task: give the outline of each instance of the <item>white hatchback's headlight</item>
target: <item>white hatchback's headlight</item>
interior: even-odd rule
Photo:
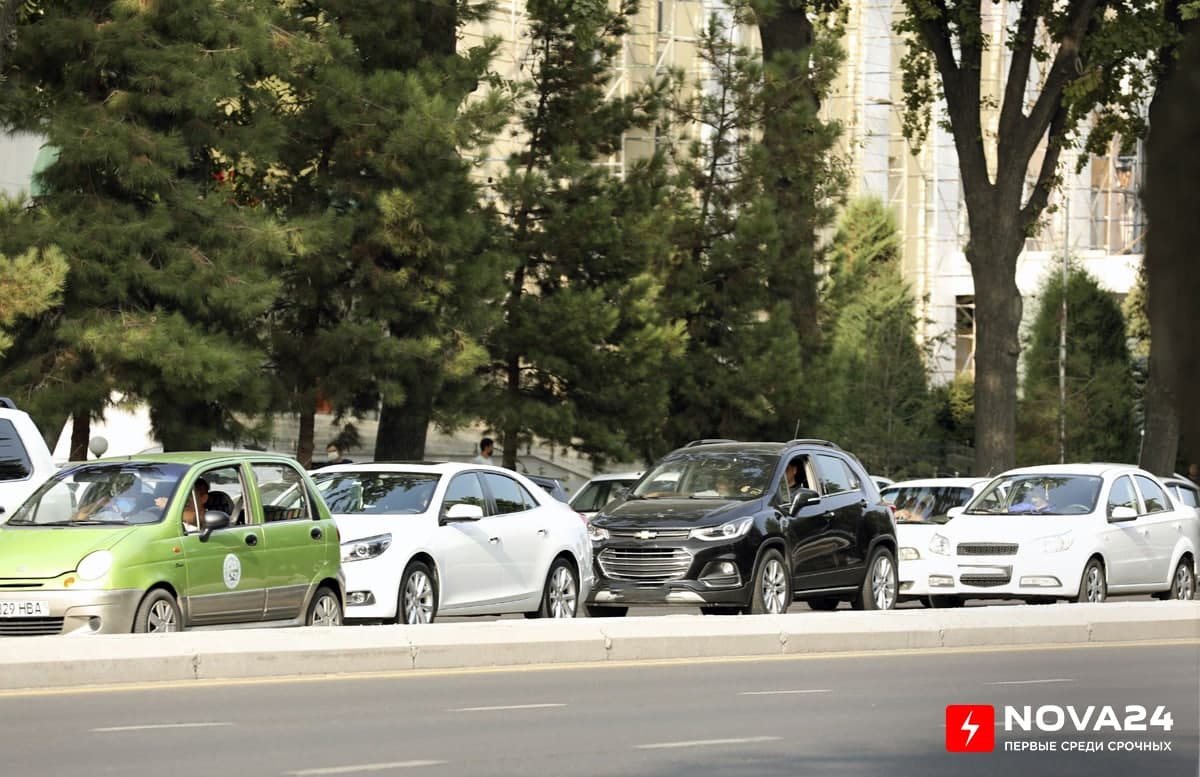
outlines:
[[[901,547],[898,551],[898,559],[901,561],[912,561],[920,559],[920,553],[917,548],[909,547]]]
[[[93,552],[80,561],[77,567],[76,571],[80,579],[86,581],[96,580],[108,574],[111,569],[113,557],[111,552],[106,550]]]
[[[342,563],[371,559],[379,556],[391,545],[392,537],[389,533],[346,542],[341,544],[342,558]]]
[[[1035,541],[1040,544],[1042,552],[1047,553],[1054,553],[1066,551],[1073,545],[1074,537],[1071,531],[1059,534],[1041,538]]]
[[[752,517],[733,521],[714,527],[694,529],[689,533],[689,538],[709,541],[729,540],[738,538],[747,534],[753,522]]]
[[[950,555],[950,542],[946,536],[939,534],[935,534],[931,540],[929,550],[933,553],[941,555]]]

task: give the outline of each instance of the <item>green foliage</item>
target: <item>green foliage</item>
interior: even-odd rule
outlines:
[[[74,412],[97,413],[115,386],[150,403],[153,422],[167,449],[208,447],[213,440],[236,438],[242,429],[235,414],[266,407],[265,357],[257,323],[275,295],[270,269],[285,253],[285,237],[258,209],[241,204],[221,180],[217,148],[238,148],[253,158],[266,157],[279,138],[270,125],[257,124],[249,107],[229,107],[246,90],[242,75],[259,72],[271,40],[266,13],[255,3],[216,3],[200,0],[153,3],[76,1],[50,4],[23,28],[7,65],[8,87],[0,97],[0,115],[15,128],[45,133],[59,158],[41,174],[38,218],[31,222],[27,245],[44,249],[51,241],[60,247],[70,267],[62,305],[9,355],[27,386],[60,382]]]
[[[926,474],[935,467],[936,452],[928,447],[934,424],[933,404],[927,387],[924,358],[916,337],[918,323],[913,297],[902,276],[900,266],[900,242],[893,216],[879,199],[863,199],[852,203],[843,215],[830,252],[833,262],[823,301],[828,314],[829,348],[823,370],[823,397],[817,433],[857,453],[869,470],[894,476]]]
[[[10,331],[18,321],[35,317],[56,306],[61,301],[61,293],[67,273],[67,260],[58,247],[50,246],[44,249],[31,248],[9,257],[0,246],[0,358],[13,343]],[[0,233],[11,234],[15,221],[22,218],[22,207],[18,204],[0,196]]]
[[[515,86],[521,144],[495,185],[495,204],[500,218],[496,246],[510,268],[504,305],[497,311],[488,345],[491,361],[485,373],[493,393],[479,410],[498,433],[507,466],[514,466],[519,443],[534,435],[593,456],[628,456],[630,441],[653,438],[665,413],[665,378],[660,365],[678,349],[681,332],[665,320],[658,300],[661,286],[652,269],[670,251],[660,221],[668,189],[662,155],[628,165],[624,179],[614,176],[602,163],[621,149],[623,133],[634,128],[648,131],[664,98],[664,85],[656,83],[625,96],[606,99],[614,60],[637,4],[625,2],[614,12],[605,0],[529,0],[529,54],[524,66],[530,81]]]
[[[1067,346],[1066,457],[1068,461],[1095,461],[1134,462],[1137,455],[1137,433],[1134,421],[1134,383],[1126,340],[1126,329],[1119,305],[1087,272],[1074,266],[1070,271],[1067,289]],[[1040,306],[1028,336],[1023,393],[1018,416],[1018,461],[1024,465],[1058,461],[1059,402],[1059,347],[1063,290],[1061,275],[1055,272],[1047,279],[1039,293]]]

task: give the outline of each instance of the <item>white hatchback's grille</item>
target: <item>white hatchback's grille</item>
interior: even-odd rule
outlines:
[[[692,555],[686,550],[675,548],[620,547],[603,549],[597,557],[603,576],[613,579],[641,582],[662,582],[684,578],[692,563]]]

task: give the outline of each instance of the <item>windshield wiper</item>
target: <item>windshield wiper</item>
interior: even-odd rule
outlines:
[[[103,521],[86,519],[82,520],[57,521],[34,524],[40,526],[68,526],[81,525],[92,526],[115,525],[129,525],[129,521]]]

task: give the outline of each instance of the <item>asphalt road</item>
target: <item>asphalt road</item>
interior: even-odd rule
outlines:
[[[0,693],[0,772],[7,777],[89,777],[107,773],[127,777],[323,777],[327,775],[399,775],[421,777],[508,775],[618,776],[622,777],[920,775],[1022,775],[1195,776],[1200,757],[1200,643],[1183,644],[861,654],[826,657],[699,661],[290,680],[181,684],[83,692]],[[1030,705],[1115,705],[1164,706],[1174,720],[1169,733],[1153,726],[1146,733],[1022,734],[995,727],[996,752],[979,754],[949,753],[944,748],[947,704]],[[1170,742],[1171,752],[1005,752],[1005,741]]]

